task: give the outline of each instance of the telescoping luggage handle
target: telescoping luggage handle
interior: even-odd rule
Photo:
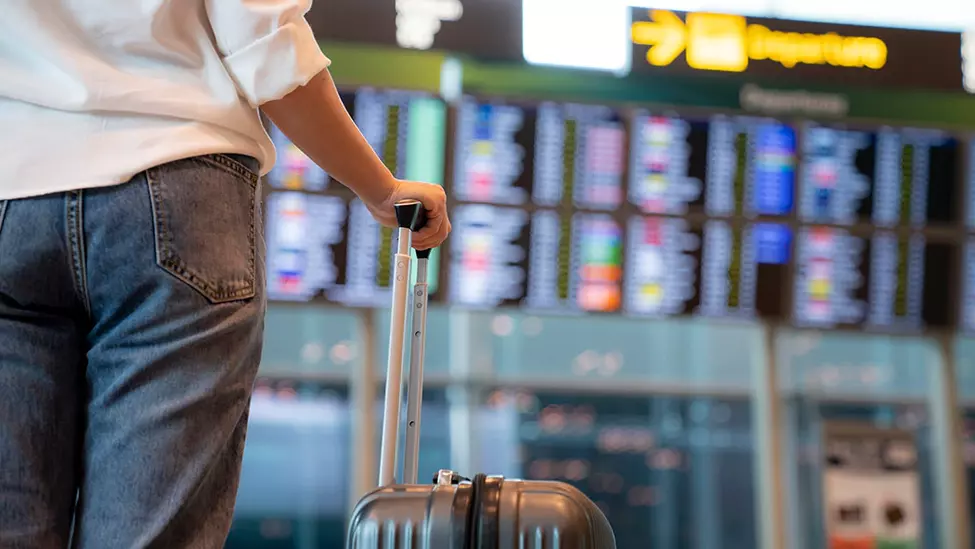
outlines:
[[[408,288],[411,271],[411,256],[412,234],[422,229],[426,223],[426,210],[418,200],[403,200],[395,205],[398,227],[398,244],[395,256],[392,286],[393,294],[382,434],[379,481],[379,487],[394,485],[401,401],[406,315],[409,303]],[[417,275],[413,290],[411,349],[408,385],[406,435],[403,483],[416,485],[421,408],[426,319],[428,297],[427,266],[431,250],[417,250]]]

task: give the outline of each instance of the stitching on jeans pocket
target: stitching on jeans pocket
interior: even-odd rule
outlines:
[[[0,200],[0,231],[2,231],[6,211],[7,207],[8,201],[4,200]]]
[[[226,154],[210,154],[212,155],[201,156],[196,159],[202,162],[205,162],[215,167],[226,170],[250,181],[256,185],[260,179],[259,172],[256,168],[251,168],[243,161],[238,160],[234,156]]]
[[[220,154],[177,161],[147,170],[146,176],[153,212],[157,265],[200,293],[213,304],[253,298],[256,294],[256,227],[258,178],[243,165]]]

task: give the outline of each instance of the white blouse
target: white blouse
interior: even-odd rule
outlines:
[[[238,153],[257,157],[265,174],[274,165],[274,148],[261,123],[257,107],[304,84],[329,65],[304,17],[312,0],[4,0],[0,20],[0,200],[117,184],[150,167],[176,159],[208,153]]]

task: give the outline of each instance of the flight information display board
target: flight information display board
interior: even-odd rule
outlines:
[[[623,229],[617,221],[605,214],[579,212],[571,215],[539,210],[533,214],[531,224],[531,244],[529,250],[529,267],[524,305],[528,310],[545,311],[614,312],[620,309],[622,288]]]
[[[622,204],[624,167],[626,155],[624,126],[619,114],[609,107],[590,105],[543,103],[537,109],[535,175],[532,196],[534,204],[542,206],[572,205],[583,209],[614,210]]]
[[[929,326],[946,326],[951,319],[948,288],[952,261],[952,248],[948,243],[930,242],[921,234],[902,235],[880,230],[867,237],[841,229],[820,227],[803,227],[799,232],[796,251],[795,306],[794,320],[798,326],[822,328],[847,327],[864,327],[881,331],[913,331]]]
[[[329,300],[351,306],[388,306],[392,299],[391,284],[394,258],[397,244],[397,232],[381,226],[374,220],[363,203],[356,199],[349,204],[349,220],[346,240],[348,248],[344,284],[333,288],[329,293]],[[432,297],[436,294],[431,291],[428,295]]]
[[[386,306],[391,298],[390,287],[398,234],[381,227],[371,216],[363,203],[357,199],[349,201],[342,197],[293,192],[271,193],[268,199],[268,291],[271,300],[304,301],[320,299],[349,306]],[[438,295],[437,269],[431,269],[428,289],[431,300]]]
[[[770,119],[744,117],[714,116],[705,120],[656,115],[638,110],[632,121],[628,200],[644,213],[682,215],[689,213],[705,213],[711,216],[786,216],[792,214],[795,183],[796,149],[796,134],[791,127]]]
[[[455,140],[454,175],[452,183],[452,194],[461,201],[516,205],[526,204],[530,199],[534,166],[534,147],[536,114],[533,108],[499,102],[480,102],[473,98],[465,97],[457,109],[455,128]]]
[[[466,96],[459,106],[457,116],[453,193],[460,201],[515,205],[533,204],[546,207],[570,206],[594,210],[615,210],[622,202],[625,156],[625,129],[620,115],[611,108],[589,105],[561,104],[548,102],[537,105],[525,105],[485,101]]]
[[[396,231],[380,226],[352,193],[336,184],[272,126],[270,130],[279,152],[279,164],[269,175],[271,190],[268,197],[267,220],[269,298],[281,300],[304,301],[317,298],[350,306],[386,306],[391,298],[389,282],[396,245]],[[426,93],[364,88],[342,96],[359,129],[392,173],[400,178],[443,184],[447,108],[442,100]],[[436,299],[439,280],[439,250],[430,257],[430,298]]]
[[[272,189],[280,189],[297,191],[321,192],[334,189],[338,184],[323,170],[319,167],[302,151],[278,128],[273,123],[269,123],[267,131],[275,147],[276,153],[276,163],[266,178]],[[347,110],[351,115],[355,110],[355,93],[341,92],[340,96]]]
[[[354,116],[356,124],[369,143],[396,177],[443,185],[446,130],[446,105],[440,98],[421,92],[390,90],[378,90],[363,88],[356,93]]]
[[[700,226],[692,226],[685,218],[635,217],[630,220],[628,228],[624,301],[624,311],[632,316],[662,317],[684,315],[698,315],[717,318],[750,318],[782,315],[792,242],[791,229],[784,225],[769,223],[753,223],[740,228],[722,220],[711,220]]]
[[[540,312],[616,312],[620,307],[622,288],[622,227],[608,215],[592,212],[563,214],[550,210],[531,212],[518,208],[465,203],[456,207],[451,215],[453,226],[450,269],[450,301],[455,304],[479,308],[513,305]]]
[[[962,303],[961,322],[975,333],[975,242],[961,249],[945,232],[927,231],[928,225],[975,229],[975,161],[962,172],[963,150],[975,154],[975,145],[941,131],[885,127],[863,130],[804,123],[795,128],[771,118],[727,115],[691,116],[636,110],[627,112],[596,105],[491,101],[467,96],[458,105],[454,119],[451,206],[447,299],[453,305],[476,308],[515,307],[541,314],[619,313],[636,317],[695,316],[738,319],[789,318],[800,327],[904,332],[951,325],[956,301]],[[317,299],[349,306],[387,307],[397,232],[378,226],[361,202],[311,163],[273,127],[269,130],[279,150],[279,164],[271,174],[267,211],[268,283],[271,299],[301,301]],[[396,177],[444,184],[446,108],[442,100],[425,93],[363,89],[341,96],[367,140]],[[962,258],[963,300],[949,294],[958,256]],[[439,298],[439,249],[432,256],[430,298]]]
[[[449,289],[449,301],[454,304],[478,308],[491,308],[508,305],[518,305],[524,297],[527,277],[530,233],[530,213],[524,209],[478,204],[457,205],[451,213],[452,233],[450,238]]]
[[[413,176],[413,179],[442,184],[446,125],[446,107],[442,100],[430,94],[422,92],[363,88],[353,92],[344,91],[339,93],[346,108],[369,143],[398,178],[410,178],[411,173],[418,175],[428,174],[426,178]],[[270,123],[268,131],[277,151],[277,163],[267,177],[272,189],[300,190],[314,192],[330,191],[341,186],[316,165],[274,125]]]
[[[278,192],[269,194],[266,207],[267,213],[267,270],[269,298],[275,300],[306,301],[325,294],[328,290],[344,282],[345,272],[347,217],[347,206],[345,200],[339,197],[314,195],[300,192]]]
[[[946,224],[956,221],[955,207],[959,160],[959,144],[953,137],[936,130],[882,128],[877,131],[863,131],[807,124],[804,130],[804,150],[800,179],[800,218],[803,222],[842,225],[867,223],[882,227],[908,226],[919,227],[929,223]]]

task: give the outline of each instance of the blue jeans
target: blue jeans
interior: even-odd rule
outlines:
[[[212,155],[163,164],[117,186],[0,202],[0,549],[128,549],[132,548],[207,549],[223,547],[231,523],[240,472],[250,399],[260,359],[266,298],[260,185],[253,158]]]

